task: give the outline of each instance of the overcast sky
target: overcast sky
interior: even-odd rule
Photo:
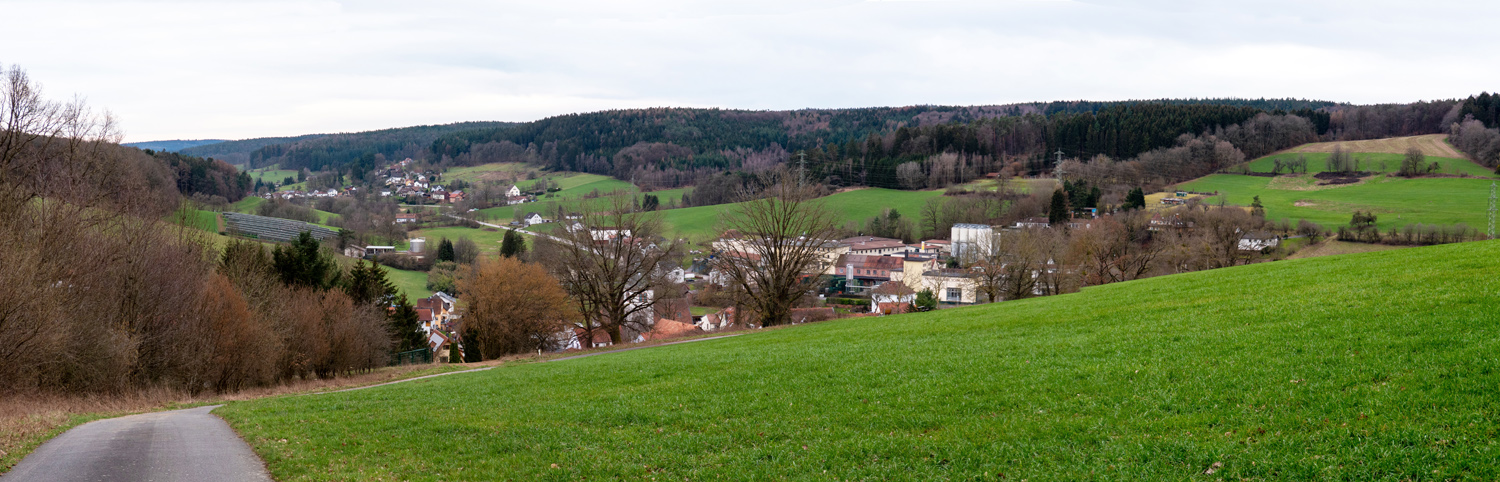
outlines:
[[[1288,1],[1072,1],[1068,0],[922,1],[811,0],[743,2],[619,1],[117,2],[0,2],[5,17],[0,62],[22,67],[56,99],[78,95],[120,117],[128,141],[279,136],[480,120],[528,121],[553,115],[618,108],[669,106],[782,109],[944,104],[967,105],[1076,99],[1113,100],[1172,97],[1295,97],[1362,103],[1400,102],[1459,97],[1499,88],[1500,2]]]

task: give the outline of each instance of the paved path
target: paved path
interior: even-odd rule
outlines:
[[[311,393],[304,395],[316,395],[330,393],[335,393],[353,391],[418,380],[442,376],[481,371],[489,370],[495,368],[495,366],[465,370],[428,375],[393,381],[372,385],[331,391]]]
[[[711,340],[738,336],[738,334],[725,335],[665,343],[655,345],[641,346],[591,353],[553,359],[547,361],[552,362],[569,360],[607,354],[671,345]]]
[[[228,424],[209,412],[220,405],[136,415],[91,422],[74,428],[43,444],[2,477],[5,482],[46,481],[204,481],[214,482],[271,481],[262,462]]]

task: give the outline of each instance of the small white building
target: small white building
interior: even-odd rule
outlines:
[[[505,193],[508,198],[521,196],[521,192],[517,185],[512,185]]]
[[[538,213],[533,212],[527,214],[522,220],[527,226],[541,224],[548,221]]]

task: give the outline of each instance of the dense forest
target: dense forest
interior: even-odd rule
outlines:
[[[281,169],[322,171],[333,169],[346,170],[349,164],[377,155],[387,158],[423,157],[433,141],[439,137],[453,132],[504,127],[513,124],[501,122],[463,122],[451,124],[405,127],[353,133],[319,134],[285,138],[267,138],[233,141],[186,149],[181,152],[191,155],[217,158],[251,169],[279,164]]]
[[[203,158],[171,152],[158,152],[147,149],[144,153],[163,163],[171,169],[175,176],[177,190],[182,194],[188,196],[200,195],[221,197],[225,202],[234,202],[243,198],[254,186],[254,182],[248,174],[223,161]]]
[[[1350,140],[1447,132],[1468,115],[1487,126],[1494,125],[1499,96],[1483,94],[1469,99],[1360,106],[1323,101],[1292,99],[1164,99],[1114,102],[1072,101],[982,106],[921,106],[777,111],[671,108],[633,109],[562,115],[525,123],[482,122],[401,128],[358,133],[233,141],[183,150],[185,154],[214,157],[254,168],[278,164],[281,168],[339,172],[358,180],[385,161],[409,157],[445,167],[516,161],[554,170],[606,174],[650,189],[710,184],[733,184],[723,173],[751,173],[792,162],[805,167],[810,180],[836,186],[867,186],[910,189],[938,188],[993,173],[1016,175],[1054,175],[1063,161],[1130,161],[1151,166],[1150,175],[1120,174],[1140,184],[1167,183],[1197,177],[1276,150],[1318,140]]]

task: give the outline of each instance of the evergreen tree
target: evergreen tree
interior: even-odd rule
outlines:
[[[282,282],[290,286],[299,286],[325,290],[339,284],[341,275],[332,256],[322,251],[320,243],[305,230],[289,245],[279,246],[272,252],[272,263]]]
[[[1142,188],[1137,187],[1128,192],[1122,208],[1124,210],[1128,210],[1141,208],[1145,207],[1145,196]]]
[[[393,343],[397,348],[398,352],[428,347],[426,338],[421,328],[421,324],[419,316],[414,307],[408,300],[405,294],[401,294],[396,300],[394,308],[388,317]]]
[[[439,262],[446,261],[450,262],[455,261],[455,253],[453,244],[447,237],[442,237],[439,243],[437,253],[437,259]]]
[[[525,253],[526,247],[524,238],[518,233],[512,230],[506,230],[500,249],[500,255],[507,257],[517,257]]]
[[[1251,212],[1252,216],[1259,218],[1264,218],[1265,214],[1264,208],[1260,200],[1258,195],[1253,197],[1252,208]]]
[[[1059,226],[1067,222],[1070,218],[1067,196],[1062,189],[1054,190],[1048,213],[1049,223],[1055,227]]]
[[[923,289],[922,291],[918,292],[914,303],[916,307],[917,311],[930,311],[936,309],[938,305],[938,299],[934,292],[930,289]]]
[[[657,196],[649,194],[644,194],[642,201],[642,211],[656,211],[660,205],[660,201]]]
[[[387,277],[385,270],[377,262],[367,263],[361,259],[349,272],[344,283],[344,290],[356,304],[372,303],[381,307],[390,306],[398,292],[394,285]]]

